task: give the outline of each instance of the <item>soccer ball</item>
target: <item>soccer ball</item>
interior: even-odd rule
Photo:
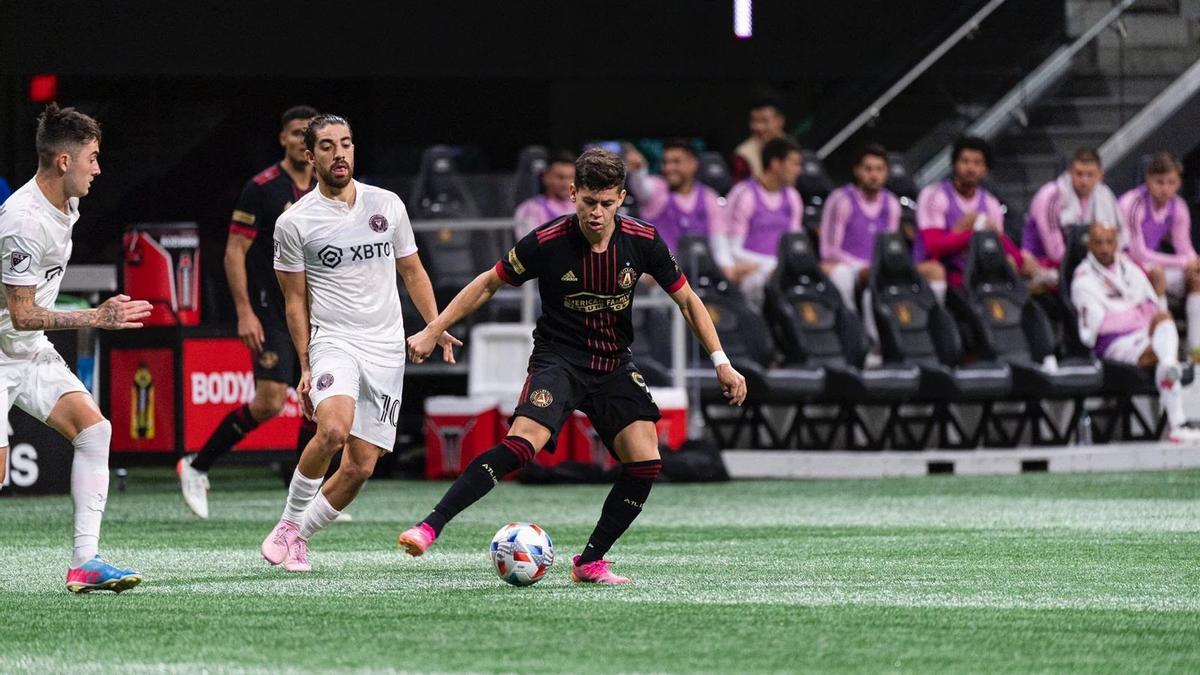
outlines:
[[[532,523],[508,523],[497,532],[490,545],[490,556],[499,577],[510,584],[517,586],[528,586],[542,578],[552,565],[554,560],[554,550],[551,538],[542,528]]]

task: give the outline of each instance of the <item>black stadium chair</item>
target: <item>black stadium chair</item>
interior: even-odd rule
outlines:
[[[1064,354],[1056,368],[1048,371],[1042,365],[1045,358],[1052,355],[1057,356],[1050,322],[1041,306],[1033,300],[1026,285],[1010,264],[996,232],[984,231],[972,235],[964,277],[964,298],[970,313],[969,321],[981,356],[1007,363],[1013,371],[1012,397],[1025,402],[1024,414],[1016,417],[1017,427],[1011,432],[1003,428],[997,415],[995,429],[1004,445],[1017,446],[1026,425],[1030,427],[1032,442],[1036,444],[1067,444],[1083,409],[1083,398],[1098,393],[1103,385],[1103,370],[1099,360],[1086,354]],[[1059,428],[1044,407],[1043,400],[1074,401],[1073,412],[1065,428]],[[1043,436],[1042,429],[1049,429],[1049,436]]]
[[[516,169],[513,179],[508,211],[511,213],[522,202],[542,192],[542,177],[548,166],[548,151],[544,146],[536,145],[530,145],[522,149],[518,156]]]
[[[1120,438],[1126,440],[1158,440],[1166,426],[1165,418],[1160,414],[1157,420],[1148,420],[1133,403],[1134,396],[1157,398],[1157,390],[1153,378],[1153,370],[1103,359],[1103,386],[1100,394],[1110,399],[1112,403],[1091,412],[1091,417],[1095,421],[1093,434],[1096,442],[1107,442],[1116,439],[1119,424]],[[1078,319],[1071,301],[1070,290],[1075,270],[1088,254],[1087,247],[1088,225],[1067,227],[1064,237],[1066,251],[1061,263],[1059,287],[1060,299],[1066,313],[1063,329],[1064,344],[1071,354],[1091,354],[1091,350],[1083,345],[1078,335]],[[1184,367],[1182,382],[1186,385],[1191,383],[1194,377],[1193,364],[1187,363]]]
[[[1007,364],[995,361],[982,360],[967,364],[962,361],[960,337],[953,321],[917,272],[908,249],[898,232],[877,235],[870,280],[873,305],[885,363],[915,364],[921,371],[920,400],[934,403],[934,424],[923,424],[919,439],[913,435],[911,423],[924,418],[901,418],[895,429],[905,434],[907,445],[925,446],[936,424],[941,447],[973,447],[979,443],[988,424],[993,402],[1007,395],[1011,387],[1011,371]],[[951,403],[977,403],[981,405],[980,419],[974,430],[968,433],[950,407]],[[948,436],[952,428],[960,439],[956,442]]]
[[[720,447],[732,447],[744,430],[749,430],[752,446],[765,441],[768,447],[781,447],[784,441],[768,421],[763,411],[765,405],[797,405],[820,394],[824,386],[824,370],[818,367],[770,369],[774,355],[769,331],[763,318],[751,309],[740,291],[726,279],[712,257],[706,238],[689,236],[681,239],[677,253],[678,261],[693,288],[705,304],[717,330],[723,348],[735,368],[747,379],[748,397],[740,415],[734,420],[711,415],[711,407],[727,405],[714,375],[705,375],[701,380],[701,412]],[[711,372],[704,362],[692,366]],[[727,435],[724,428],[732,428]]]
[[[782,237],[779,252],[779,264],[772,280],[766,287],[765,315],[784,358],[784,366],[791,368],[821,367],[825,372],[825,390],[817,402],[838,405],[838,416],[832,420],[797,414],[784,438],[801,447],[830,447],[837,430],[843,430],[845,447],[860,447],[855,433],[866,439],[865,447],[881,447],[883,438],[889,435],[898,405],[916,396],[920,382],[920,370],[914,366],[901,366],[862,370],[867,348],[860,317],[845,305],[840,295],[824,273],[807,234],[793,233]],[[890,404],[893,409],[878,438],[874,436],[858,411],[857,405]],[[802,432],[807,432],[810,443],[804,443]]]
[[[700,182],[710,187],[723,196],[727,194],[733,184],[728,165],[720,153],[713,151],[706,151],[700,154],[700,166],[697,177]]]
[[[469,218],[480,217],[480,211],[473,195],[466,185],[455,164],[455,148],[443,145],[434,145],[424,150],[419,171],[414,181],[408,204],[411,218],[415,220]]]
[[[904,155],[897,153],[888,153],[888,176],[886,188],[899,197],[904,197],[916,201],[919,190],[908,168]]]

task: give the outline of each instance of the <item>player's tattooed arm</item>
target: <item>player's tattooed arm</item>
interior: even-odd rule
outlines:
[[[141,320],[149,316],[152,306],[147,301],[133,300],[127,295],[118,295],[110,298],[95,309],[63,311],[48,309],[36,304],[36,287],[5,284],[5,297],[14,328],[25,331],[78,329],[91,327],[112,330],[142,328]]]

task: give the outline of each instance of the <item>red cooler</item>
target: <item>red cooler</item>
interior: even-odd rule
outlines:
[[[560,445],[564,450],[569,449],[572,460],[581,463],[597,465],[607,470],[616,466],[620,463],[608,450],[593,427],[589,418],[581,412],[574,411],[564,427],[563,431],[560,435]]]
[[[657,432],[660,444],[666,444],[671,450],[676,450],[687,440],[688,402],[686,390],[682,388],[651,387],[650,391],[660,410],[662,416],[656,425]]]
[[[151,315],[142,321],[146,326],[195,325],[200,324],[200,251],[198,229],[194,222],[132,225],[124,235],[123,287],[126,294],[137,300],[146,300],[153,304]]]
[[[436,396],[425,400],[426,455],[426,478],[431,479],[452,478],[460,474],[469,462],[498,443],[498,431],[496,399],[489,397],[470,397]]]

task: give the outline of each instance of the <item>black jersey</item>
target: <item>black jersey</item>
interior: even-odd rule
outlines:
[[[518,286],[531,279],[538,279],[542,310],[534,333],[535,349],[552,349],[576,365],[600,372],[610,372],[629,359],[632,339],[632,297],[638,280],[643,273],[649,274],[670,294],[683,286],[686,280],[666,245],[652,225],[626,216],[617,216],[616,228],[605,252],[593,252],[574,215],[561,217],[543,225],[521,239],[496,266],[497,273],[507,283]]]
[[[260,320],[270,317],[282,318],[284,314],[284,300],[274,272],[273,259],[273,234],[276,221],[281,214],[316,185],[315,175],[308,189],[299,189],[280,164],[275,164],[256,175],[244,186],[230,221],[230,231],[254,240],[246,254],[246,270],[248,291],[251,304]]]

